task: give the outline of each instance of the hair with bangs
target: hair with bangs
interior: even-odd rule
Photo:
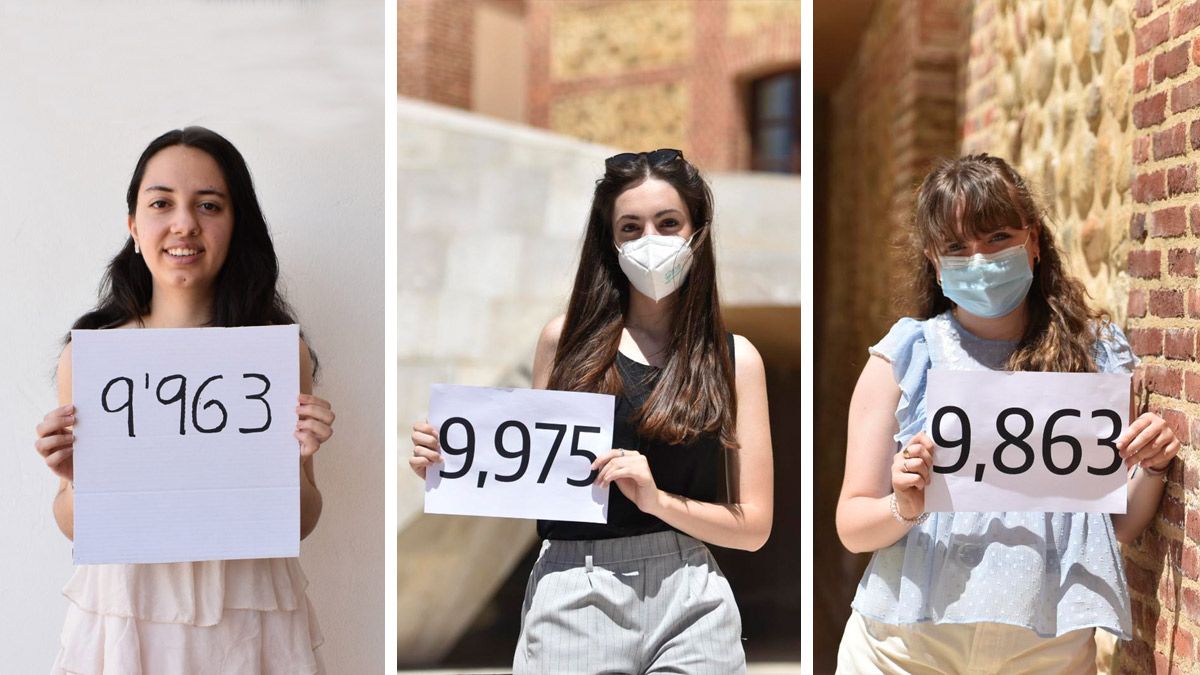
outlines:
[[[942,291],[937,271],[929,255],[936,255],[942,244],[967,238],[971,239],[1009,227],[1036,231],[1039,248],[1032,285],[1026,297],[1029,323],[1007,366],[1013,371],[1095,372],[1096,364],[1092,353],[1109,320],[1105,314],[1089,308],[1085,286],[1067,273],[1045,215],[1022,178],[1005,160],[982,153],[939,162],[922,183],[917,195],[910,250],[913,265],[920,270],[914,280],[915,312],[920,319],[928,319],[956,306]]]
[[[671,184],[687,206],[695,232],[691,240],[693,262],[674,305],[666,363],[649,396],[637,414],[638,434],[670,444],[685,444],[704,432],[717,433],[724,447],[736,448],[735,424],[737,407],[733,364],[718,298],[712,235],[713,200],[709,187],[693,165],[680,156],[664,162],[653,162],[641,152],[635,161],[607,166],[604,176],[597,181],[575,280],[549,381],[549,389],[620,394],[623,386],[616,359],[630,297],[630,283],[620,268],[612,228],[613,210],[617,196],[653,177]]]

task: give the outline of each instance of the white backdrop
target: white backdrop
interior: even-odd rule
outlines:
[[[33,450],[34,426],[56,403],[52,375],[61,339],[74,319],[94,303],[103,267],[126,238],[124,193],[138,154],[160,132],[192,124],[206,125],[229,138],[247,159],[277,248],[286,291],[322,364],[316,393],[331,400],[338,415],[335,438],[316,455],[317,478],[326,502],[319,528],[300,546],[310,594],[327,639],[322,651],[332,674],[378,672],[383,651],[384,441],[383,407],[384,199],[384,10],[382,2],[180,2],[34,3],[0,0],[0,272],[0,326],[0,601],[0,646],[6,672],[45,673],[53,660],[67,601],[59,593],[71,573],[70,543],[57,531],[50,509],[57,482]]]

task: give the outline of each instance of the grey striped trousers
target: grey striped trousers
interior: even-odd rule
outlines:
[[[572,541],[546,540],[531,574],[523,603],[521,631],[513,663],[514,675],[734,675],[745,672],[745,658],[741,643],[741,619],[730,587],[705,544],[691,537],[672,531],[607,540]]]

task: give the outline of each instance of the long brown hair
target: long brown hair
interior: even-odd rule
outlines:
[[[939,162],[923,182],[918,192],[912,239],[912,262],[920,267],[913,288],[918,318],[928,319],[956,306],[942,292],[935,267],[925,252],[936,254],[940,243],[978,237],[1009,227],[1036,231],[1039,251],[1032,284],[1026,298],[1030,321],[1007,366],[1013,371],[1095,372],[1096,366],[1093,353],[1108,316],[1089,307],[1085,287],[1066,272],[1043,210],[1039,208],[1027,184],[1015,170],[1001,158],[980,154]]]
[[[695,231],[691,241],[693,260],[689,275],[678,291],[671,322],[671,335],[666,363],[656,384],[637,414],[638,434],[670,444],[684,444],[705,432],[718,433],[724,446],[735,448],[736,397],[734,371],[718,297],[712,235],[713,201],[711,191],[695,167],[680,155],[654,163],[644,152],[629,162],[607,163],[605,175],[597,181],[575,281],[549,381],[550,389],[596,392],[618,395],[623,391],[616,360],[631,291],[630,285],[619,266],[612,228],[612,215],[617,196],[653,177],[673,185],[687,207]]]

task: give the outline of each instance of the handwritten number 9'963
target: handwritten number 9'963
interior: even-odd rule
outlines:
[[[1037,454],[1033,446],[1026,440],[1034,430],[1035,422],[1030,411],[1017,407],[1003,409],[997,416],[995,428],[1003,441],[993,450],[992,463],[999,472],[1011,475],[1024,473],[1033,466]],[[936,411],[932,419],[931,430],[934,443],[940,448],[948,450],[959,448],[961,452],[952,464],[932,467],[935,472],[945,474],[956,473],[964,467],[970,457],[971,427],[967,413],[957,406],[944,406]],[[1070,475],[1078,469],[1082,461],[1082,447],[1078,439],[1070,435],[1054,435],[1054,425],[1062,419],[1069,417],[1081,418],[1083,414],[1079,409],[1059,409],[1047,418],[1041,438],[1041,458],[1047,469],[1057,475]],[[1121,416],[1113,410],[1102,409],[1091,412],[1091,419],[1106,419],[1110,421],[1111,435],[1096,440],[1100,446],[1110,449],[1114,455],[1112,463],[1103,467],[1087,466],[1087,472],[1099,476],[1109,475],[1120,469],[1123,462],[1115,443],[1121,431]],[[948,438],[943,434],[942,421],[948,414],[958,418],[961,433],[958,438]],[[1070,460],[1064,464],[1056,464],[1053,449],[1057,445],[1065,445],[1071,449]],[[975,481],[981,481],[984,464],[976,466]],[[1014,450],[1020,462],[1008,465],[1005,460],[1014,456]],[[1017,429],[1010,429],[1010,424]]]
[[[493,445],[497,454],[507,459],[520,459],[519,463],[514,473],[494,476],[497,482],[515,482],[521,479],[529,468],[532,443],[531,433],[527,425],[517,420],[509,420],[498,425],[493,440]],[[439,434],[442,449],[447,455],[464,457],[463,464],[455,471],[441,471],[441,478],[453,480],[464,477],[471,469],[474,461],[476,448],[476,434],[473,425],[464,417],[450,417],[442,423]],[[535,430],[555,432],[554,441],[539,474],[536,483],[543,484],[547,481],[553,464],[569,429],[571,430],[571,444],[569,455],[587,458],[589,464],[597,459],[595,454],[579,447],[581,434],[590,433],[600,433],[600,427],[544,423],[534,424]],[[464,429],[465,443],[456,447],[450,443],[449,429],[457,425]],[[585,487],[592,484],[599,472],[593,469],[586,478],[580,479],[567,478],[567,483],[576,487]],[[480,472],[477,481],[477,487],[483,487],[487,477],[486,472]],[[518,450],[509,447],[514,439],[519,439]]]
[[[201,404],[205,388],[215,381],[223,379],[223,375],[214,375],[204,380],[196,389],[191,399],[191,427],[200,433],[216,433],[225,429],[229,416],[226,406],[214,397]],[[109,413],[125,412],[128,436],[135,437],[134,394],[134,381],[128,377],[118,377],[109,381],[102,390],[100,398],[102,408]],[[179,435],[185,435],[188,427],[187,423],[188,393],[186,375],[174,374],[161,378],[154,389],[156,399],[163,405],[179,404]],[[259,433],[269,429],[272,421],[271,408],[265,397],[271,386],[270,380],[264,375],[256,373],[243,373],[242,380],[258,380],[262,385],[262,391],[246,395],[244,399],[259,401],[264,407],[265,416],[262,425],[251,427],[239,427],[238,431],[243,434]],[[215,407],[219,413],[219,422],[210,426],[201,425],[200,412]],[[146,373],[144,383],[144,389],[150,390],[150,375]],[[124,384],[124,399],[118,398],[121,394],[119,384]]]

